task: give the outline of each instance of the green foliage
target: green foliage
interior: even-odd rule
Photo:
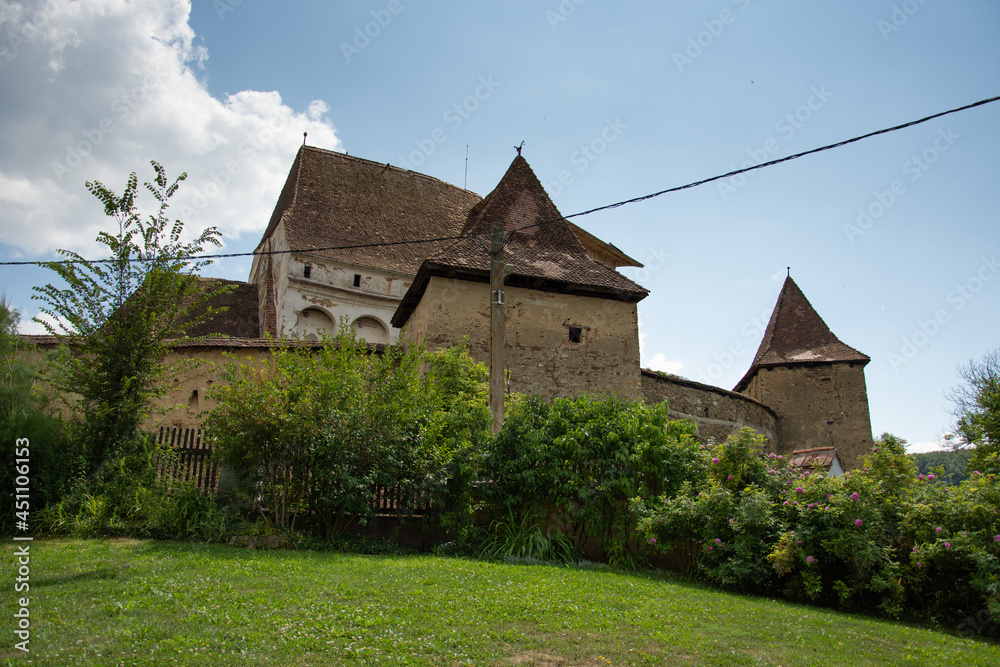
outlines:
[[[973,454],[968,463],[969,468],[984,473],[1000,474],[1000,347],[988,353],[979,361],[974,360],[958,371],[965,384],[952,390],[950,397],[955,404],[954,413],[957,419],[955,430],[961,445],[974,447]]]
[[[492,482],[482,486],[484,496],[494,516],[512,512],[518,522],[533,511],[554,512],[556,522],[573,537],[576,547],[581,548],[589,538],[599,538],[607,554],[623,556],[631,551],[625,547],[634,521],[628,501],[677,491],[684,482],[702,476],[706,461],[693,437],[694,426],[688,422],[670,422],[665,404],[652,405],[612,398],[582,396],[575,399],[557,399],[550,404],[537,397],[516,397],[509,407],[503,428],[491,444],[483,463],[484,476]]]
[[[918,472],[923,475],[934,473],[939,480],[947,484],[956,485],[969,478],[973,471],[968,466],[968,462],[972,455],[972,450],[965,449],[935,451],[911,455]]]
[[[655,499],[634,502],[633,507],[640,519],[638,528],[645,540],[658,550],[667,553],[678,550],[686,554],[687,567],[717,584],[739,590],[765,590],[772,579],[765,559],[769,546],[781,533],[783,526],[777,518],[780,512],[776,507],[785,496],[790,475],[783,457],[766,453],[764,437],[745,427],[718,446],[706,446],[707,474],[687,484],[676,494],[666,493]]]
[[[88,261],[74,252],[59,250],[68,261],[42,264],[56,274],[61,284],[36,287],[33,298],[43,302],[41,312],[52,321],[35,318],[51,333],[72,342],[72,353],[65,353],[55,360],[50,382],[65,395],[69,407],[82,413],[85,444],[90,465],[93,472],[139,436],[140,426],[150,410],[150,398],[162,394],[162,379],[168,370],[161,365],[168,339],[183,338],[186,329],[215,314],[205,306],[209,297],[195,275],[207,262],[190,259],[209,245],[220,245],[219,233],[211,227],[189,242],[182,242],[183,222],[166,218],[169,202],[186,174],[169,183],[164,168],[154,161],[155,179],[144,184],[159,204],[155,213],[143,218],[137,207],[138,180],[132,172],[121,197],[99,182],[87,182],[88,190],[100,201],[106,214],[118,223],[117,234],[101,231],[96,239],[111,255],[106,261]],[[188,317],[193,312],[204,312],[199,317]]]
[[[905,440],[883,433],[859,469],[839,477],[783,469],[774,454],[764,457],[760,438],[745,430],[730,439],[713,453],[708,475],[675,495],[634,504],[642,537],[656,548],[674,556],[687,556],[689,568],[710,582],[740,590],[782,591],[787,597],[808,602],[929,621],[988,636],[1000,636],[1000,486],[997,475],[976,473],[959,486],[945,486],[935,474],[918,474],[911,457],[905,454]],[[758,474],[762,466],[768,469],[765,477]]]
[[[455,530],[468,523],[476,458],[489,433],[484,368],[472,362],[464,348],[427,353],[421,349],[387,348],[383,354],[374,354],[346,327],[318,351],[294,347],[278,348],[264,364],[232,363],[224,373],[225,384],[215,388],[210,396],[218,402],[205,424],[223,463],[235,471],[247,486],[260,490],[258,510],[282,529],[294,530],[300,517],[307,523],[302,527],[328,536],[339,534],[354,524],[367,524],[375,519],[374,499],[380,488],[395,497],[397,511],[406,512],[420,505],[429,505],[432,518]]]
[[[544,517],[537,512],[526,512],[519,519],[511,508],[502,519],[494,520],[489,527],[489,536],[480,551],[480,556],[488,556],[505,560],[569,562],[575,560],[573,541],[564,533],[556,531],[546,531],[543,527]]]
[[[0,517],[0,534],[8,534],[15,529],[16,517],[12,510],[26,511],[30,521],[31,515],[58,501],[69,490],[82,468],[81,458],[72,443],[66,441],[63,422],[52,414],[52,407],[47,395],[38,390],[36,383],[39,373],[41,354],[33,349],[17,334],[19,313],[10,307],[5,298],[0,297],[0,457],[7,463],[0,468],[0,477],[6,497],[12,498],[12,503]],[[30,492],[26,510],[23,504],[14,505],[13,498],[16,478],[22,474],[28,476]],[[18,464],[15,459],[27,459]]]

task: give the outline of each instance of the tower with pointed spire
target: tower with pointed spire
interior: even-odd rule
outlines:
[[[733,389],[770,407],[778,416],[778,452],[788,454],[795,450],[832,446],[837,448],[848,468],[857,467],[860,458],[872,448],[872,438],[864,369],[871,358],[840,341],[821,318],[789,275],[785,281],[750,369]]]
[[[485,362],[488,356],[490,295],[490,235],[496,221],[504,231],[505,281],[501,296],[506,310],[505,336],[512,353],[508,356],[509,390],[537,394],[547,399],[575,396],[581,393],[608,394],[637,400],[642,396],[639,363],[637,305],[649,292],[615,270],[619,266],[638,264],[613,247],[583,233],[562,217],[523,156],[518,154],[494,190],[471,209],[458,240],[424,260],[392,318],[392,325],[405,330],[403,341],[423,342],[432,347],[452,347],[466,337],[472,357]]]

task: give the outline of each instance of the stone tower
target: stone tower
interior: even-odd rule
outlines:
[[[778,453],[789,454],[794,450],[830,446],[836,447],[848,468],[858,467],[861,457],[871,450],[872,438],[864,369],[871,358],[840,341],[830,330],[792,279],[787,277],[751,367],[733,390],[768,405],[778,416]]]

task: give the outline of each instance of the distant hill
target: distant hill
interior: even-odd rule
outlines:
[[[969,477],[972,472],[965,469],[972,452],[970,449],[948,450],[930,452],[912,455],[919,472],[923,474],[934,472],[937,467],[943,467],[945,473],[942,480],[949,484],[958,484]]]

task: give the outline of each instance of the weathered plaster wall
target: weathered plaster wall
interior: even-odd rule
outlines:
[[[642,389],[645,400],[649,402],[668,401],[670,417],[677,419],[693,419],[697,425],[699,437],[720,443],[744,426],[752,428],[766,437],[773,448],[778,440],[778,422],[776,414],[765,405],[744,395],[678,377],[662,375],[653,371],[642,370]]]
[[[158,410],[145,425],[152,430],[161,426],[199,427],[203,418],[200,413],[213,409],[215,402],[208,398],[209,389],[222,381],[222,374],[225,366],[238,360],[254,360],[259,362],[270,356],[270,348],[261,340],[245,342],[243,346],[226,347],[216,344],[187,347],[173,350],[164,358],[164,365],[182,362],[191,366],[172,379],[170,388],[166,394],[155,402]],[[235,358],[230,357],[225,353],[231,353]]]
[[[286,288],[279,313],[281,335],[319,338],[323,328],[332,336],[340,326],[342,318],[355,327],[359,335],[371,343],[396,343],[400,331],[390,325],[392,315],[413,277],[363,267],[344,265],[321,257],[296,253],[291,255],[287,265]],[[358,286],[354,284],[356,275],[360,277]],[[309,266],[309,277],[305,276],[305,268]]]
[[[872,441],[869,411],[863,365],[856,363],[831,363],[808,366],[764,368],[757,372],[743,393],[770,406],[779,417],[779,452],[787,454],[797,449],[831,446],[836,447],[846,466],[850,469],[857,467],[861,457],[871,451]]]
[[[536,393],[546,398],[577,396],[582,393],[611,394],[630,399],[641,398],[636,304],[611,300],[517,288],[505,288],[507,359],[510,391],[524,393]],[[489,285],[432,277],[420,302],[409,319],[405,337],[408,342],[425,340],[429,347],[451,346],[468,335],[471,355],[479,361],[489,362]],[[580,343],[570,342],[570,327],[580,327]]]

